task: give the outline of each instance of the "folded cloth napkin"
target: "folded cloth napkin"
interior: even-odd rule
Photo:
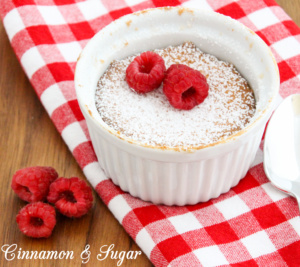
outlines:
[[[280,101],[287,96],[300,91],[300,30],[296,25],[273,0],[258,0],[254,1],[242,0],[196,0],[192,1],[172,0],[161,1],[125,0],[109,1],[101,0],[6,0],[0,2],[0,13],[11,44],[32,85],[52,120],[90,182],[114,215],[153,263],[157,266],[220,266],[244,264],[248,266],[300,266],[300,227],[299,210],[295,200],[287,195],[276,190],[266,178],[262,165],[262,145],[257,154],[253,166],[239,184],[227,193],[205,203],[181,207],[157,205],[132,197],[113,184],[103,173],[99,166],[90,141],[85,121],[80,111],[76,98],[73,79],[77,57],[90,38],[103,27],[122,15],[150,7],[182,5],[188,7],[203,8],[216,11],[236,19],[256,32],[270,47],[278,63],[281,78]]]

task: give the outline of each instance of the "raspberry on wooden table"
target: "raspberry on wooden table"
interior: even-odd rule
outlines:
[[[208,95],[209,86],[208,85],[205,76],[200,73],[200,71],[191,68],[185,65],[181,64],[172,64],[168,69],[164,80],[163,89],[164,93],[173,107],[178,109],[189,110],[193,108],[197,105],[203,102]]]
[[[21,209],[16,218],[20,231],[26,235],[30,237],[39,238],[45,238],[49,237],[52,233],[53,229],[56,224],[56,213],[54,207],[48,204],[41,202],[34,202],[27,205]]]
[[[163,58],[157,54],[151,51],[147,51],[136,57],[134,59],[126,69],[126,80],[129,86],[139,93],[146,93],[151,91],[159,87],[162,82],[164,78],[166,67],[165,69],[165,64]]]
[[[58,175],[54,168],[50,167],[36,166],[34,167],[29,167],[22,169],[18,170],[13,176],[11,186],[15,193],[23,200],[29,202],[33,202],[42,201],[46,200],[48,193],[50,184],[56,179],[58,178]]]
[[[53,203],[59,212],[64,215],[68,217],[80,217],[86,214],[92,206],[93,200],[92,190],[87,184],[84,180],[80,180],[80,179],[76,177],[70,178],[65,178],[61,177],[51,184],[50,187],[49,193],[47,198],[48,202]]]

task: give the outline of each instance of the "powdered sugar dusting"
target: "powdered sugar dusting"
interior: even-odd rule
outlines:
[[[127,67],[136,55],[120,60],[114,61],[100,79],[96,92],[96,106],[104,122],[112,128],[120,133],[121,137],[129,138],[147,145],[186,148],[212,144],[223,138],[226,138],[244,128],[249,122],[255,111],[255,102],[254,95],[247,82],[238,72],[232,64],[222,61],[211,55],[204,53],[197,48],[189,42],[176,47],[170,47],[163,49],[153,50],[163,57],[167,68],[173,63],[181,63],[198,70],[206,77],[210,88],[208,97],[199,105],[190,110],[186,111],[173,108],[169,103],[161,87],[147,94],[138,94],[128,86],[125,80],[125,73]]]

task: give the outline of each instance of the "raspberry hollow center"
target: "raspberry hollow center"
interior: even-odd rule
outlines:
[[[151,71],[153,67],[153,66],[152,62],[143,62],[145,63],[139,66],[139,71],[142,73],[149,74]]]
[[[26,186],[22,186],[23,191],[26,193],[28,193],[32,194],[28,187]]]
[[[65,191],[60,194],[60,198],[63,198],[69,202],[74,203],[78,202],[77,201],[73,194],[73,192],[69,191]]]
[[[41,218],[37,217],[30,217],[30,224],[37,227],[42,226],[44,222],[43,221]]]
[[[193,98],[196,93],[196,90],[192,87],[188,88],[185,92],[182,93],[182,100],[184,101],[188,101],[192,98]]]

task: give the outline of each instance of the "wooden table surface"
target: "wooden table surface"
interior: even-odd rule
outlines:
[[[74,260],[43,260],[15,259],[11,261],[6,260],[2,251],[0,251],[0,266],[78,266],[82,265],[91,266],[117,266],[117,260],[108,258],[103,261],[98,261],[96,256],[101,246],[115,244],[114,251],[140,251],[140,249],[124,230],[98,196],[94,194],[95,199],[93,208],[87,215],[79,219],[69,219],[58,215],[58,222],[51,237],[47,239],[32,239],[25,236],[19,230],[15,218],[18,212],[26,203],[20,200],[10,188],[11,179],[16,170],[30,166],[53,166],[58,172],[60,176],[69,177],[75,176],[85,179],[84,175],[45,111],[23,71],[10,45],[2,23],[0,22],[0,124],[1,128],[0,137],[0,231],[0,246],[16,244],[17,248],[16,253],[20,248],[24,251],[74,251]],[[276,0],[299,26],[300,24],[300,0]],[[124,260],[121,266],[153,266],[143,253],[134,260]],[[82,264],[80,256],[86,245],[90,245],[91,256],[88,264]]]

